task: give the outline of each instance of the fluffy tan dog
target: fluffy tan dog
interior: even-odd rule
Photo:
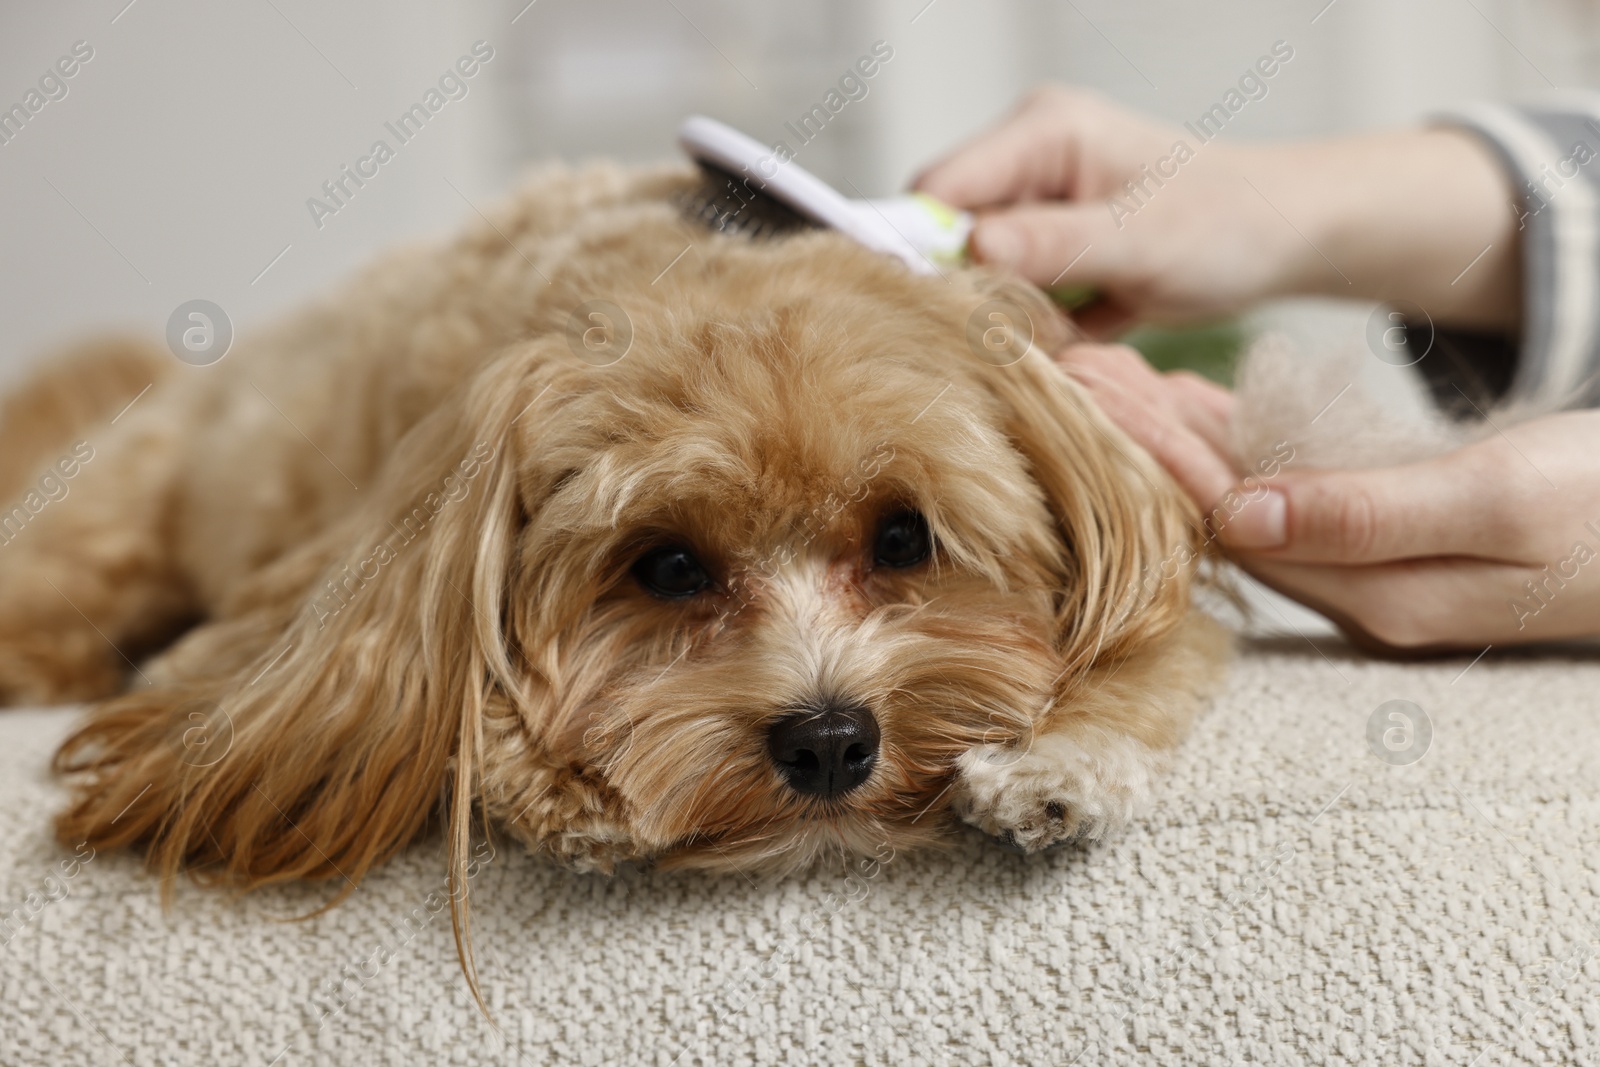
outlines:
[[[344,878],[349,885],[443,816],[460,880],[474,810],[536,850],[588,869],[636,858],[699,867],[793,868],[826,853],[932,843],[961,819],[1026,851],[1108,830],[1144,800],[1224,657],[1219,631],[1188,604],[1201,528],[1178,489],[1041,353],[1066,339],[1066,323],[1035,293],[976,270],[926,279],[829,232],[762,240],[709,232],[679,210],[688,174],[601,169],[542,175],[490,221],[449,244],[396,254],[329,299],[203,369],[128,347],[92,350],[47,372],[11,400],[0,436],[7,498],[25,501],[0,524],[0,692],[9,703],[93,699],[93,714],[57,756],[76,793],[56,826],[64,842],[146,846],[153,867],[246,886],[290,878]],[[994,360],[968,324],[976,308],[1000,297],[1028,309],[1038,343]],[[66,479],[60,458],[74,456],[68,492],[34,498],[40,477]],[[157,384],[112,424],[108,420],[152,379]]]

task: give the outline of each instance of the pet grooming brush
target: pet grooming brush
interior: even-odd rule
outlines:
[[[880,199],[849,199],[787,157],[721,122],[702,116],[690,116],[680,128],[679,143],[708,179],[687,206],[692,216],[713,230],[762,237],[809,227],[836,229],[866,247],[896,257],[915,273],[936,274],[943,267],[965,264],[974,217],[922,192]],[[1053,299],[1069,310],[1087,304],[1095,295],[1086,287],[1062,287],[1049,292]]]
[[[711,228],[759,237],[814,225],[840,231],[864,246],[898,258],[916,273],[935,274],[941,266],[963,262],[973,217],[921,193],[875,200],[848,198],[792,161],[733,128],[700,115],[686,119],[679,132],[680,145],[708,176],[707,186],[692,205],[693,215]]]

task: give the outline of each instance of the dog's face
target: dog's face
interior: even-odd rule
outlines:
[[[543,394],[519,422],[523,525],[507,604],[509,636],[532,669],[525,695],[489,732],[486,753],[495,816],[530,839],[589,860],[589,848],[701,866],[803,865],[824,850],[865,850],[923,840],[943,831],[957,758],[977,744],[1021,745],[1074,673],[1152,625],[1171,589],[1133,590],[1155,545],[1185,539],[1174,500],[1024,337],[984,341],[965,321],[988,295],[972,284],[914,278],[864,255],[840,264],[832,242],[818,242],[810,257],[790,253],[785,275],[756,281],[711,263],[684,272],[666,299],[635,301],[628,354],[607,367],[527,356]],[[538,794],[558,787],[523,761],[571,767],[605,818],[553,833]],[[1053,311],[1021,297],[1001,311],[1054,331]]]

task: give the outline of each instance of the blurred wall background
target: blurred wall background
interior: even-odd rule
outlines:
[[[804,148],[800,162],[840,186],[872,195],[897,190],[920,165],[995,117],[1028,87],[1045,79],[1079,83],[1173,121],[1193,117],[1216,101],[1274,41],[1287,41],[1295,57],[1227,128],[1227,138],[1301,136],[1414,121],[1443,104],[1590,86],[1600,65],[1600,14],[1592,0],[1294,0],[814,0],[463,0],[459,3],[151,0],[88,0],[0,7],[0,110],[21,102],[81,40],[94,52],[70,77],[45,83],[44,102],[0,147],[0,379],[13,375],[50,348],[94,330],[128,329],[159,337],[173,308],[194,297],[218,302],[242,331],[311,296],[388,244],[444,232],[496,197],[527,162],[549,158],[673,159],[675,126],[684,114],[703,110],[767,141],[779,140],[879,40],[893,51],[861,99],[853,100]],[[403,146],[384,131],[482,41],[493,52]],[[333,214],[315,218],[306,203],[384,137],[396,150]]]

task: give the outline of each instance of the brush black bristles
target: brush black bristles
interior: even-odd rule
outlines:
[[[818,228],[817,224],[801,215],[785,204],[766,194],[746,176],[735,175],[705,161],[696,161],[705,179],[699,185],[685,194],[681,206],[689,218],[714,231],[760,238],[777,236],[803,229]]]

